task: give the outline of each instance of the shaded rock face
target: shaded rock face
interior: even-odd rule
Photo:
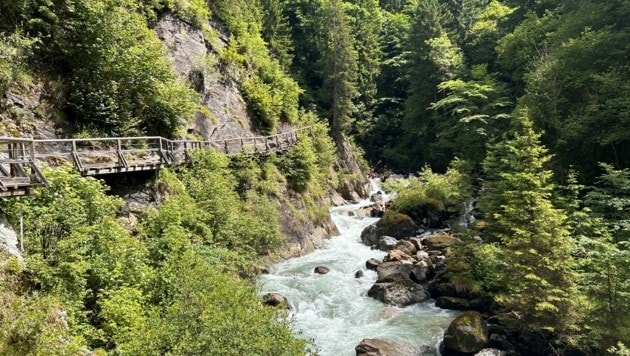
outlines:
[[[380,339],[363,339],[355,348],[356,355],[359,356],[419,356],[425,354],[425,350],[421,350],[410,345],[403,343]]]
[[[55,139],[56,137],[54,122],[53,118],[59,121],[62,103],[55,96],[63,96],[55,84],[39,78],[33,78],[31,83],[16,83],[8,87],[4,95],[0,95],[0,136],[19,137],[31,137],[41,139]]]
[[[488,331],[488,327],[481,314],[475,311],[468,311],[460,315],[453,320],[444,334],[443,345],[445,348],[453,351],[465,353],[475,353],[480,351],[487,345],[489,338]]]
[[[466,310],[470,309],[470,303],[466,299],[450,297],[441,297],[436,300],[436,306],[444,309],[457,310]]]
[[[262,298],[262,301],[263,305],[274,307],[277,307],[281,309],[290,309],[290,306],[288,300],[282,295],[278,293],[275,293],[271,292],[273,293],[269,293],[265,294]]]
[[[429,299],[429,295],[425,290],[422,285],[420,285],[408,280],[402,280],[400,281],[381,283],[377,283],[371,287],[367,295],[386,304],[387,304],[401,307],[424,301]]]

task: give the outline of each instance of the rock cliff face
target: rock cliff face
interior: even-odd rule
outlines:
[[[188,132],[200,135],[205,139],[218,139],[234,137],[253,136],[250,117],[247,112],[247,105],[238,88],[237,82],[227,67],[220,65],[217,56],[217,49],[227,46],[230,37],[219,23],[213,22],[212,26],[218,35],[214,39],[205,38],[201,30],[195,28],[171,15],[166,15],[157,23],[156,30],[158,36],[165,44],[168,54],[174,65],[175,72],[183,78],[187,78],[200,96],[200,104],[201,110],[196,111],[194,124],[188,126]]]
[[[217,53],[230,42],[230,35],[219,21],[211,21],[212,31],[203,32],[171,14],[166,14],[157,23],[155,29],[157,36],[163,41],[174,70],[184,80],[188,80],[199,95],[199,106],[193,122],[186,122],[186,135],[192,138],[201,138],[208,140],[261,135],[252,123],[245,100],[239,90],[237,77],[233,70],[219,61]],[[12,87],[0,100],[0,136],[15,136],[41,138],[52,138],[65,137],[67,125],[62,112],[63,98],[62,88],[53,81],[41,78],[34,78],[33,82]],[[339,233],[329,217],[315,222],[305,219],[307,208],[298,195],[292,195],[286,190],[282,192],[283,198],[279,200],[281,230],[290,245],[285,257],[300,255],[315,249],[326,237]],[[357,182],[342,182],[341,192],[344,199],[355,200],[366,195],[365,184]],[[322,206],[339,205],[345,201],[335,192],[330,192],[327,197],[315,203]],[[132,204],[136,202],[125,192],[117,192]],[[278,131],[287,131],[291,127],[279,125]],[[341,165],[358,167],[355,161]],[[206,33],[213,32],[212,38],[207,38]],[[287,208],[286,200],[291,203],[292,209]],[[132,211],[130,220],[136,220]],[[146,205],[158,203],[150,200]],[[362,176],[359,170],[354,176]]]

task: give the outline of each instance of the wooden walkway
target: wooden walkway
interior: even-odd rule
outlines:
[[[296,144],[303,134],[313,135],[310,126],[270,136],[248,137],[207,141],[181,140],[171,140],[161,137],[130,137],[44,140],[0,137],[0,197],[8,197],[28,195],[32,194],[35,187],[50,186],[38,166],[38,162],[43,162],[50,166],[58,166],[66,162],[72,162],[75,168],[84,176],[93,176],[106,174],[153,170],[168,166],[182,164],[186,162],[190,150],[203,149],[211,149],[231,155],[243,153],[260,154],[284,151]]]

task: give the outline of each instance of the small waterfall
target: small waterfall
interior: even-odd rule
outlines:
[[[360,234],[364,228],[378,220],[366,216],[359,211],[370,204],[367,200],[356,204],[330,208],[330,215],[340,231],[340,235],[326,241],[325,246],[307,255],[289,260],[275,265],[273,274],[260,276],[259,283],[261,294],[269,292],[277,292],[285,296],[290,302],[294,319],[294,327],[301,337],[313,340],[321,356],[355,355],[354,347],[364,338],[379,338],[405,342],[419,346],[427,346],[434,349],[443,332],[457,313],[435,307],[432,301],[403,308],[388,306],[367,296],[367,292],[376,281],[376,272],[366,270],[365,263],[369,258],[384,258],[385,252],[371,249],[360,242]],[[320,265],[330,267],[330,273],[323,275],[313,273],[314,268]],[[362,278],[355,278],[355,272],[360,270],[365,274]],[[373,180],[372,187],[375,192],[379,190],[378,182]]]

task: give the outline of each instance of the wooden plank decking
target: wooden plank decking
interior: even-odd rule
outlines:
[[[33,194],[34,188],[41,186],[50,186],[36,164],[43,161],[48,165],[54,167],[66,162],[72,162],[75,168],[84,176],[94,176],[107,174],[154,170],[168,166],[186,163],[189,150],[202,149],[210,149],[232,155],[243,153],[260,154],[285,151],[297,143],[301,135],[312,134],[310,126],[286,132],[268,136],[235,138],[209,141],[181,140],[171,140],[161,137],[125,137],[74,139],[55,139],[43,140],[19,138],[0,137],[0,198]]]

